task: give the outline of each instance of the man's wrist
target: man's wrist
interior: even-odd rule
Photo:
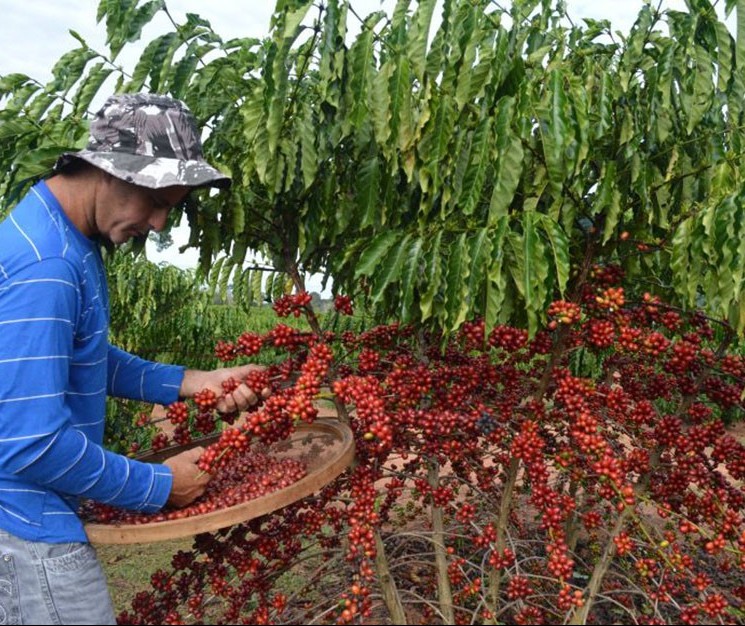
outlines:
[[[179,391],[179,397],[184,398],[191,398],[202,389],[203,385],[200,381],[204,374],[201,370],[185,369],[184,372],[183,377]]]

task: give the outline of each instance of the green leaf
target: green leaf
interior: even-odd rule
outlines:
[[[51,172],[54,164],[59,154],[67,149],[67,146],[51,145],[47,145],[42,147],[30,150],[18,158],[17,178],[22,179],[29,179],[36,178],[47,175]]]
[[[742,216],[745,209],[745,203],[741,193],[736,197],[737,209],[737,214],[735,217],[735,228],[736,232],[735,239],[736,244],[735,257],[733,265],[733,282],[734,288],[733,299],[735,302],[742,300],[743,292],[745,285],[745,220]],[[738,325],[740,322],[740,318],[738,318]]]
[[[521,178],[524,164],[524,153],[521,140],[513,132],[510,125],[513,114],[514,98],[505,98],[500,101],[497,109],[495,134],[497,138],[496,146],[497,154],[497,162],[495,174],[495,180],[489,207],[489,225],[493,226],[506,214],[513,199]]]
[[[372,88],[372,78],[375,74],[374,41],[374,23],[367,27],[367,21],[361,32],[350,49],[348,57],[351,61],[352,70],[349,85],[349,91],[352,101],[350,119],[352,125],[359,129],[369,122],[370,110],[368,103],[368,98]],[[377,12],[377,19],[381,19],[386,15],[382,12]]]
[[[713,61],[706,50],[700,46],[695,46],[695,66],[689,71],[692,76],[690,92],[685,91],[681,94],[688,118],[686,130],[690,134],[700,122],[711,106],[713,95],[713,85],[712,78],[714,70]]]
[[[595,95],[590,89],[590,94],[594,95],[589,111],[591,118],[590,130],[593,137],[597,139],[602,137],[612,128],[613,122],[613,77],[608,73],[603,71],[599,80],[599,84]]]
[[[390,230],[376,236],[364,249],[354,273],[355,279],[361,276],[369,276],[374,274],[380,263],[382,263],[385,256],[393,245],[400,237],[400,233]]]
[[[715,266],[718,274],[718,296],[721,303],[721,312],[725,317],[734,297],[736,285],[734,278],[736,263],[740,241],[737,235],[738,224],[743,222],[743,212],[731,195],[720,203],[717,209],[714,227],[715,240],[718,251],[718,261]]]
[[[89,47],[87,43],[83,37],[76,31],[72,29],[68,29],[68,33],[80,43],[82,47]]]
[[[236,198],[236,201],[230,201],[230,224],[231,234],[234,239],[244,233],[246,226],[246,206]],[[232,255],[236,261],[241,263],[245,257],[245,246],[240,246],[239,249],[243,249],[242,258],[238,259],[236,255]]]
[[[401,280],[401,287],[399,292],[400,300],[400,322],[409,324],[412,320],[414,296],[424,268],[424,261],[422,258],[422,250],[424,242],[422,237],[416,237],[411,242],[408,248],[403,264]]]
[[[570,245],[570,241],[562,226],[547,215],[539,215],[539,223],[547,238],[553,254],[554,265],[559,291],[562,297],[564,296],[571,269],[571,263],[569,251]]]
[[[504,268],[504,260],[505,240],[508,233],[508,217],[504,215],[497,219],[494,225],[490,227],[491,253],[487,275],[485,312],[484,316],[487,335],[495,326],[499,317],[506,292],[507,283]]]
[[[155,56],[161,48],[162,42],[162,36],[152,41],[146,46],[137,63],[130,79],[126,84],[125,91],[129,93],[136,93],[142,91],[148,76],[152,70],[155,60]]]
[[[162,39],[152,58],[152,66],[150,72],[150,81],[149,86],[151,90],[156,92],[164,90],[168,82],[168,79],[173,67],[173,60],[175,53],[183,44],[182,40],[177,33],[167,33]]]
[[[94,51],[86,47],[84,48],[77,48],[62,55],[52,69],[52,74],[54,79],[49,86],[49,91],[53,91],[66,93],[79,81],[88,62],[93,59],[100,56]]]
[[[535,296],[533,288],[535,283],[533,266],[536,261],[536,248],[538,240],[538,235],[535,229],[535,214],[532,210],[524,213],[522,217],[523,233],[522,244],[523,242],[523,275],[521,281],[523,285],[523,294],[528,309],[535,308]]]
[[[505,54],[507,49],[506,38],[502,37],[503,33],[502,29],[497,29],[496,33],[492,31],[487,33],[484,39],[478,42],[478,62],[471,71],[470,86],[470,91],[467,97],[467,102],[473,102],[482,100],[486,94],[487,88],[491,88],[495,72],[502,72],[498,58]]]
[[[137,8],[138,0],[105,0],[99,4],[99,10],[97,16],[97,22],[106,17],[107,37],[107,42],[111,51],[111,60],[115,59],[126,43],[137,41],[140,37],[144,27],[164,5],[163,0],[152,0]]]
[[[619,189],[613,188],[610,193],[611,193],[610,203],[605,212],[604,219],[603,235],[601,243],[605,244],[612,238],[620,221],[623,212],[621,204],[621,193]]]
[[[27,75],[20,73],[12,73],[0,77],[0,95],[4,95],[16,92],[19,88],[34,82]]]
[[[468,292],[467,288],[470,271],[470,264],[468,238],[466,233],[461,233],[449,247],[449,255],[447,271],[445,301],[445,308],[447,315],[447,329],[453,331],[459,328],[465,320],[468,312],[472,305],[471,296]]]
[[[425,249],[423,255],[425,259],[425,270],[423,280],[424,289],[420,301],[420,307],[422,322],[432,317],[435,298],[439,291],[441,286],[442,273],[441,254],[440,250],[443,234],[443,230],[438,230],[434,236],[430,240],[425,243]]]
[[[459,205],[464,215],[471,215],[474,211],[482,196],[482,192],[490,166],[491,158],[491,118],[484,116],[474,132],[473,141],[470,148],[469,163],[463,179],[463,189],[459,201]]]
[[[346,49],[343,44],[346,38],[347,14],[347,3],[343,1],[340,8],[338,0],[327,0],[325,8],[324,23],[318,48],[319,59],[318,84],[321,101],[338,109],[341,89],[341,82],[344,70]]]
[[[395,241],[390,249],[390,253],[381,259],[374,275],[374,285],[372,297],[372,302],[377,303],[383,298],[386,287],[390,284],[397,282],[400,278],[402,269],[409,249],[409,243],[412,236],[409,232],[399,241]],[[396,238],[400,239],[400,233],[396,233]]]
[[[448,147],[452,139],[456,117],[454,108],[450,98],[442,96],[432,98],[431,105],[434,113],[424,128],[422,137],[417,148],[420,159],[426,164],[422,168],[421,184],[424,191],[428,191],[431,182],[432,193],[438,193],[446,170]]]
[[[232,286],[232,304],[244,308],[246,299],[246,284],[245,280],[247,271],[236,270]]]
[[[226,257],[219,257],[209,270],[208,277],[208,283],[210,299],[214,299],[219,290],[219,283],[223,265],[226,261]]]
[[[284,125],[289,85],[289,77],[287,62],[288,47],[282,46],[278,51],[270,67],[271,81],[266,80],[266,122],[268,157],[269,161],[275,156],[282,129]]]
[[[367,226],[379,224],[380,218],[380,164],[377,154],[361,163],[359,171],[359,179],[357,187],[357,200],[358,212],[360,216],[360,228],[366,228]]]
[[[715,25],[718,47],[717,58],[717,87],[721,92],[726,92],[735,66],[735,48],[731,33],[725,24],[721,22],[716,22]]]
[[[465,15],[461,14],[458,24],[458,31],[459,47],[462,52],[462,56],[457,63],[450,66],[458,70],[455,98],[458,110],[462,110],[468,103],[473,89],[472,82],[474,76],[473,69],[477,53],[479,30],[477,17],[478,9],[474,6],[468,7],[468,3],[463,3],[460,8],[465,10]]]
[[[236,266],[227,258],[220,269],[219,290],[219,297],[221,302],[226,303],[228,302],[228,287],[232,273]]]
[[[251,300],[253,301],[262,299],[262,284],[264,272],[256,270],[251,273],[251,285],[250,289],[251,293]]]
[[[598,215],[603,216],[606,222],[610,222],[612,228],[616,227],[620,213],[620,193],[618,188],[617,171],[617,166],[615,161],[606,161],[603,165],[600,176],[600,182],[591,206],[591,215],[595,216]],[[607,233],[607,224],[604,233],[604,238]]]
[[[269,151],[267,130],[261,92],[257,89],[254,93],[247,97],[246,101],[241,108],[241,114],[244,122],[243,129],[245,142],[249,149],[248,158],[241,161],[244,175],[249,181],[252,177],[254,170],[261,184],[266,184],[267,180],[268,155]]]
[[[53,122],[59,119],[61,111],[61,99],[54,95],[48,92],[44,92],[37,95],[33,100],[29,102],[24,112],[30,118],[34,120],[44,120],[47,138],[53,140],[56,138],[48,131],[53,123],[55,128],[59,126]]]
[[[473,136],[472,132],[465,132],[458,135],[454,153],[454,166],[449,188],[443,189],[443,207],[442,214],[445,215],[444,209],[447,207],[450,211],[460,213],[460,208],[455,201],[463,193],[465,176],[470,159]],[[448,203],[447,199],[450,193],[452,193],[453,202]]]
[[[277,28],[275,34],[275,38],[286,40],[295,40],[299,34],[301,28],[301,24],[312,4],[311,2],[298,2],[295,7],[288,7],[283,13],[282,18],[276,21]]]
[[[303,116],[299,118],[298,123],[297,134],[299,135],[301,147],[301,167],[304,186],[304,189],[309,188],[315,180],[319,165],[318,160],[318,152],[315,145],[316,135],[316,126],[310,104],[306,103],[303,110]]]
[[[471,304],[471,308],[477,311],[482,309],[479,299],[481,295],[485,293],[488,271],[491,265],[492,251],[492,246],[490,238],[490,228],[486,227],[478,231],[475,235],[470,238],[469,257],[471,265],[469,275],[467,290]]]
[[[391,141],[395,142],[395,146],[398,150],[405,151],[409,149],[414,136],[414,124],[412,108],[412,80],[409,59],[402,55],[391,78],[390,86],[391,94],[390,98],[391,116]]]
[[[196,69],[201,59],[199,55],[193,53],[187,52],[185,56],[176,63],[175,68],[172,74],[169,86],[169,90],[175,98],[183,99],[185,91],[188,86],[189,82],[193,77]]]
[[[376,141],[385,154],[390,153],[383,147],[385,147],[391,134],[391,113],[389,84],[395,68],[395,64],[391,61],[386,61],[373,80],[373,85],[371,95],[371,111]]]
[[[568,165],[565,152],[565,145],[571,138],[568,133],[568,122],[566,113],[567,105],[567,100],[563,85],[564,79],[560,70],[554,70],[549,73],[544,99],[537,111],[539,118],[539,128],[542,144],[543,154],[550,181],[555,188],[560,189],[563,184]]]
[[[82,115],[86,113],[92,101],[98,93],[103,84],[113,71],[111,68],[105,67],[104,63],[98,63],[93,66],[88,74],[84,79],[74,99],[74,110],[77,115]]]
[[[745,67],[745,0],[736,0],[736,45],[735,49],[736,67],[739,70]],[[737,98],[742,99],[745,88],[745,79],[743,78],[742,71],[737,71],[733,73],[735,80],[733,95]],[[733,0],[725,0],[730,12]]]
[[[18,138],[28,133],[33,133],[38,132],[38,127],[30,120],[26,118],[11,118],[9,119],[0,119],[0,140],[4,141],[8,141],[12,138]]]
[[[513,232],[509,233],[507,240],[512,262],[509,268],[516,286],[524,301],[528,319],[528,330],[532,336],[538,328],[538,316],[542,314],[547,292],[546,285],[548,274],[548,268],[545,255],[545,250],[535,226],[537,217],[533,211],[526,211],[522,217],[522,235]]]
[[[272,286],[272,292],[271,296],[274,303],[288,293],[287,288],[287,284],[288,278],[284,273],[277,272],[274,276],[274,280]]]
[[[419,82],[423,84],[425,75],[427,50],[426,49],[434,10],[436,4],[436,0],[422,0],[416,4],[418,5],[412,18],[412,24],[410,32],[410,39],[408,43],[408,52],[412,67],[413,72]]]
[[[569,120],[573,128],[573,137],[569,142],[567,148],[567,158],[574,168],[568,172],[570,176],[582,177],[582,169],[590,152],[594,148],[591,144],[590,113],[590,105],[587,92],[587,86],[585,82],[572,78],[570,81]]]

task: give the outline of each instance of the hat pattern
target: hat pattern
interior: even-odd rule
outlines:
[[[148,188],[159,188],[174,185],[227,187],[230,183],[230,178],[209,165],[203,158],[201,141],[195,119],[184,103],[166,96],[150,94],[123,94],[110,97],[91,123],[89,144],[83,151],[62,154],[54,168],[59,169],[75,158],[82,159],[119,178]]]

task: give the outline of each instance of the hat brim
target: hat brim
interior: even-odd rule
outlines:
[[[58,171],[74,159],[81,159],[120,179],[146,188],[157,189],[178,185],[193,187],[207,187],[228,188],[231,183],[231,178],[223,174],[203,160],[185,160],[135,155],[127,153],[111,151],[107,152],[99,151],[82,150],[77,152],[62,153],[55,164],[54,169]]]

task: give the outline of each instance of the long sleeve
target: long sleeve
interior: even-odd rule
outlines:
[[[81,324],[93,312],[85,309],[80,287],[81,277],[65,259],[49,258],[29,265],[2,284],[0,303],[0,488],[9,481],[48,487],[57,493],[86,497],[118,506],[153,512],[162,507],[170,492],[172,477],[166,466],[141,463],[107,451],[101,447],[107,383],[107,344]],[[0,499],[0,507],[32,525],[40,524],[32,497],[26,502],[16,497],[17,509]],[[123,390],[131,390],[136,371],[146,372],[148,366],[128,364],[119,368]],[[163,399],[174,391],[169,389],[153,394]],[[121,362],[123,353],[115,352],[114,362]],[[165,367],[174,381],[179,373]],[[143,390],[150,393],[149,384],[145,381]]]
[[[109,395],[124,398],[162,404],[169,404],[175,402],[178,398],[178,394],[184,374],[184,367],[180,366],[168,365],[147,361],[113,346],[109,346],[108,353],[108,374],[107,389]]]

